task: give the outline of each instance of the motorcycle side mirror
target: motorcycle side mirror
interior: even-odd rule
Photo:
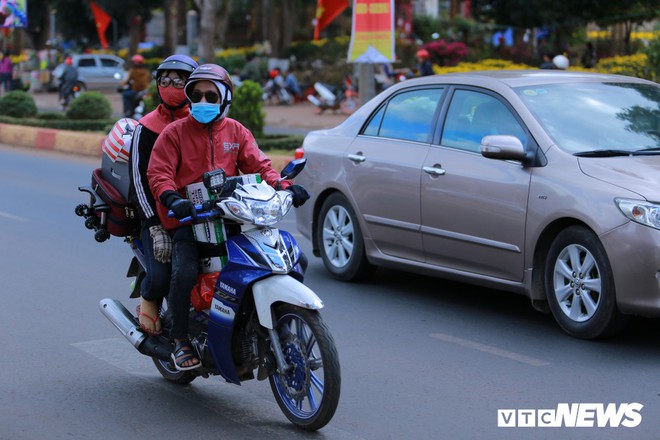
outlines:
[[[307,158],[301,158],[299,159],[295,159],[289,162],[284,168],[281,173],[281,177],[285,179],[291,179],[298,175],[304,168],[306,164]]]
[[[203,178],[203,182],[205,186],[211,193],[215,195],[221,192],[224,188],[226,181],[226,174],[224,169],[220,168],[215,170],[204,173]]]

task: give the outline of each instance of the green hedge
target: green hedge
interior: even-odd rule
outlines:
[[[33,97],[27,92],[20,90],[15,90],[7,93],[4,96],[0,97],[0,115],[4,115],[17,118],[29,118],[35,116],[37,113],[37,108]]]
[[[261,150],[265,151],[278,149],[279,150],[290,150],[292,151],[302,146],[304,136],[300,135],[263,135],[265,136],[255,139]]]
[[[115,119],[97,120],[81,120],[59,119],[24,118],[15,118],[7,116],[0,116],[0,123],[46,128],[79,131],[85,131],[108,132],[116,121]]]

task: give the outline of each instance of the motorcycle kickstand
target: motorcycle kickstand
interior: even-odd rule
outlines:
[[[282,348],[277,334],[274,329],[267,329],[271,340],[272,346],[273,351],[275,356],[278,369],[280,373],[284,375],[288,374],[291,369],[290,365],[286,364],[282,351]]]

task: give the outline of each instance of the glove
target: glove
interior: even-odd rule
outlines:
[[[172,249],[172,240],[169,234],[161,225],[149,227],[149,232],[153,242],[153,246],[154,256],[157,262],[166,263],[171,261]]]
[[[197,214],[194,204],[190,200],[182,198],[180,198],[171,203],[169,207],[173,212],[176,218],[179,220],[189,216],[196,220]]]
[[[310,195],[307,190],[303,187],[299,185],[292,185],[285,189],[291,192],[293,196],[293,206],[297,208],[298,207],[303,205],[310,197]]]

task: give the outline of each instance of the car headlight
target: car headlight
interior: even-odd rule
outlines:
[[[644,201],[618,198],[614,199],[618,207],[625,216],[631,220],[643,225],[651,227],[656,229],[660,229],[660,205]]]

